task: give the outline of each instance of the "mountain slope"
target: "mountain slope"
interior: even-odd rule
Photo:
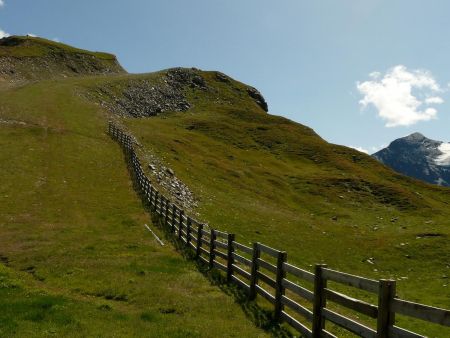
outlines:
[[[0,323],[14,323],[6,327],[6,335],[43,335],[50,329],[61,335],[75,332],[101,334],[108,331],[137,336],[150,332],[160,336],[208,336],[211,327],[219,328],[211,334],[218,335],[222,326],[237,336],[259,336],[265,334],[247,321],[237,305],[195,272],[193,264],[185,261],[168,246],[160,247],[149,238],[142,225],[149,221],[133,191],[119,147],[106,135],[107,121],[111,119],[122,125],[136,137],[143,164],[159,163],[173,170],[176,177],[189,187],[198,206],[191,211],[215,227],[236,233],[239,241],[245,243],[259,241],[288,252],[290,262],[310,270],[313,263],[324,262],[337,269],[376,278],[396,277],[400,296],[432,305],[450,307],[450,297],[447,291],[449,252],[450,197],[447,189],[427,185],[394,172],[370,157],[348,148],[327,143],[310,128],[284,118],[267,114],[265,101],[257,90],[217,72],[206,72],[195,69],[175,69],[140,75],[118,74],[64,78],[65,67],[63,72],[48,77],[45,69],[32,69],[28,79],[37,79],[42,75],[46,80],[21,86],[0,90],[1,177],[3,184],[0,193],[0,245],[3,264],[0,276],[12,287],[0,288],[2,305],[15,311],[0,312]],[[412,321],[403,326],[439,337],[449,336],[447,330]],[[20,313],[22,309],[36,311],[13,320],[8,313]],[[158,183],[158,174],[148,167],[148,174]],[[55,298],[41,300],[41,294]]]
[[[197,271],[195,264],[186,260],[166,240],[163,233],[153,226],[133,188],[120,147],[106,133],[107,119],[101,109],[80,97],[78,88],[69,78],[35,83],[0,91],[0,178],[2,182],[0,189],[0,336],[5,337],[88,337],[216,337],[227,331],[226,336],[266,337],[266,333],[256,327],[246,316],[238,304]],[[161,247],[144,227],[145,222],[167,243]],[[210,326],[216,327],[217,332],[210,332]]]
[[[257,241],[288,251],[289,260],[308,269],[315,263],[324,262],[337,269],[376,278],[392,277],[399,281],[398,291],[401,296],[439,306],[450,307],[450,297],[446,293],[449,256],[449,209],[450,197],[447,189],[427,185],[394,172],[370,157],[348,148],[327,143],[309,128],[280,117],[267,114],[245,95],[244,85],[234,81],[229,84],[218,81],[215,72],[202,72],[206,85],[213,89],[209,92],[187,86],[184,93],[192,107],[185,112],[166,112],[150,118],[116,118],[137,138],[144,163],[150,164],[155,157],[163,160],[165,166],[173,169],[176,176],[189,186],[198,200],[200,218],[219,228],[238,234],[238,239],[246,243]],[[164,77],[165,71],[138,77],[154,84]],[[408,322],[404,325],[420,332],[438,332],[419,323]],[[108,86],[117,86],[117,96],[128,84],[121,79],[114,85],[109,81]],[[153,175],[152,169],[147,168],[149,176]]]
[[[388,147],[381,150],[372,155],[376,159],[400,173],[430,183],[445,186],[450,186],[450,153],[448,149],[450,149],[450,144],[429,139],[419,133],[415,133],[406,137],[395,140]]]
[[[12,36],[6,38],[0,39],[0,82],[17,82],[27,80],[40,80],[48,78],[66,77],[88,75],[111,74],[126,73],[120,65],[114,55],[105,53],[92,52],[75,48],[70,46],[41,38],[33,37]]]

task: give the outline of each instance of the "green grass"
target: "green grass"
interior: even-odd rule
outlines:
[[[89,74],[117,74],[126,73],[117,61],[114,55],[105,53],[88,51],[79,49],[57,42],[35,37],[12,36],[6,38],[0,39],[0,57],[2,60],[0,82],[0,90],[16,85],[20,83],[24,84],[28,81],[39,81],[45,79],[72,77],[78,77]]]
[[[151,222],[133,188],[121,149],[106,133],[107,120],[99,108],[86,102],[78,95],[72,81],[48,81],[0,92],[0,142],[2,149],[0,153],[0,234],[0,337],[90,336],[101,337],[238,337],[245,336],[262,337],[268,335],[252,323],[234,298],[227,296],[198,271],[194,263],[185,259],[169,243],[162,248],[143,226],[148,223],[164,239],[163,235]]]
[[[394,278],[398,280],[398,295],[407,299],[445,308],[450,308],[450,295],[448,281],[450,256],[449,231],[449,189],[432,186],[401,176],[386,168],[370,157],[348,148],[329,144],[316,135],[311,129],[282,118],[265,114],[245,94],[245,87],[236,81],[229,84],[216,81],[213,73],[204,73],[209,85],[217,90],[205,93],[190,89],[187,93],[194,107],[186,113],[173,113],[147,119],[125,119],[121,121],[135,135],[142,146],[140,150],[142,159],[154,153],[174,170],[177,176],[190,186],[200,201],[201,220],[206,220],[214,227],[238,234],[238,240],[246,244],[258,241],[288,251],[289,261],[311,271],[314,263],[325,262],[332,268],[373,278]],[[449,331],[433,325],[425,326],[419,321],[401,321],[407,327],[441,337],[448,335]],[[440,236],[419,238],[422,233],[436,233]],[[369,257],[374,257],[375,264],[367,263]],[[160,74],[147,75],[151,81]]]
[[[127,127],[140,141],[139,151],[144,165],[150,154],[155,154],[187,184],[198,198],[200,218],[216,228],[236,233],[238,241],[247,244],[257,241],[288,251],[288,261],[311,271],[314,263],[325,262],[332,268],[374,278],[394,278],[398,280],[398,295],[409,300],[450,308],[449,277],[449,190],[428,185],[396,174],[369,157],[351,149],[329,144],[316,135],[311,129],[283,118],[264,113],[247,95],[245,84],[217,81],[214,72],[204,72],[209,88],[206,92],[190,88],[186,93],[193,108],[184,113],[170,113],[146,119],[114,118],[86,98],[96,87],[107,85],[118,95],[131,79],[145,79],[157,85],[163,73],[94,77],[48,81],[0,92],[0,123],[0,180],[0,257],[7,266],[0,269],[0,306],[11,310],[0,312],[0,323],[7,323],[2,336],[32,336],[65,335],[107,336],[110,331],[119,336],[159,336],[176,337],[205,336],[262,336],[269,334],[256,328],[246,316],[258,321],[248,310],[248,305],[236,304],[237,297],[229,296],[198,271],[195,263],[185,260],[172,246],[159,247],[142,225],[150,220],[132,187],[120,147],[105,134],[107,120],[113,118]],[[404,327],[438,337],[449,336],[449,330],[401,318]],[[420,237],[425,233],[440,234],[433,237]],[[374,257],[374,265],[367,262],[369,257]]]
[[[8,38],[9,41],[14,41],[14,43],[6,47],[0,44],[0,56],[27,57],[41,57],[46,56],[53,52],[61,52],[73,54],[84,54],[94,56],[97,58],[105,60],[116,60],[116,57],[112,54],[101,52],[94,52],[77,48],[58,42],[39,37],[23,36],[13,36]]]

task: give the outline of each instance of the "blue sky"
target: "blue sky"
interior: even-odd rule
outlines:
[[[321,136],[330,142],[364,148],[371,152],[396,138],[418,131],[431,138],[449,141],[450,109],[449,83],[450,79],[450,19],[450,1],[388,0],[287,0],[277,1],[255,0],[124,0],[3,0],[4,4],[0,9],[0,29],[5,33],[22,35],[30,33],[87,49],[113,52],[129,72],[147,72],[177,66],[197,67],[208,70],[219,70],[256,87],[266,96],[271,114],[282,115],[311,127]]]

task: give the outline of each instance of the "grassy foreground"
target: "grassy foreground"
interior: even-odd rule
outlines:
[[[0,92],[0,179],[2,183],[0,187],[0,337],[7,337],[226,337],[265,337],[267,333],[255,327],[232,297],[227,296],[197,271],[193,263],[185,260],[169,243],[162,247],[155,241],[144,227],[144,222],[152,226],[134,190],[119,146],[106,135],[106,118],[95,105],[89,104],[79,96],[71,81],[48,81]],[[165,237],[153,226],[160,236]]]
[[[289,252],[287,260],[312,271],[312,264],[323,262],[336,269],[377,279],[394,277],[398,282],[398,295],[409,300],[450,309],[449,274],[450,265],[449,218],[450,193],[448,189],[432,186],[398,175],[368,156],[349,148],[328,144],[308,128],[283,118],[266,114],[242,94],[244,86],[238,82],[226,83],[218,81],[212,72],[202,74],[216,91],[201,93],[193,89],[186,90],[194,107],[186,113],[173,113],[147,119],[121,119],[141,144],[141,157],[154,153],[174,170],[177,176],[190,186],[200,201],[200,219],[208,221],[213,227],[236,233],[243,244],[258,241]],[[444,337],[450,334],[449,329],[399,317],[399,321],[407,328],[433,336]],[[159,74],[147,75],[148,81],[155,81]]]

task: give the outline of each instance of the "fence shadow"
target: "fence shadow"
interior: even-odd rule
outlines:
[[[141,198],[143,208],[150,214],[153,222],[163,233],[166,241],[172,244],[185,259],[194,261],[198,271],[214,285],[233,298],[239,304],[246,315],[257,326],[276,337],[292,337],[291,328],[306,337],[336,337],[325,329],[325,323],[329,322],[362,337],[426,337],[403,328],[396,325],[396,313],[427,322],[450,327],[450,310],[404,300],[396,297],[396,281],[392,279],[384,279],[376,280],[334,270],[323,264],[316,264],[314,272],[307,271],[288,263],[286,252],[278,250],[258,242],[250,246],[235,241],[235,235],[212,228],[190,217],[185,211],[154,187],[143,169],[134,149],[134,140],[110,122],[110,135],[123,146],[125,160],[133,183],[133,187]],[[327,280],[377,295],[378,302],[374,304],[341,293],[327,287]],[[345,308],[376,319],[376,327],[367,325],[344,315],[327,306],[327,299]],[[285,294],[286,290],[307,301],[313,307],[312,311]],[[255,301],[257,294],[265,299],[275,307],[270,310]],[[308,322],[304,324],[284,310],[285,306]],[[293,277],[314,284],[313,289],[301,286]],[[261,257],[261,252],[276,260],[276,265]],[[275,294],[266,290],[267,285]],[[220,271],[227,273],[226,278]],[[287,326],[281,326],[282,321]],[[262,287],[258,282],[263,282]]]
[[[219,271],[215,269],[210,269],[209,266],[196,259],[195,253],[193,249],[186,247],[185,243],[176,238],[170,230],[163,223],[158,215],[151,214],[152,222],[163,232],[165,240],[173,245],[175,248],[185,259],[194,261],[197,269],[211,284],[217,287],[228,296],[233,297],[234,301],[239,304],[248,319],[249,319],[258,327],[268,332],[275,337],[293,337],[292,333],[282,326],[274,318],[272,309],[265,309],[257,304],[256,300],[249,300],[247,293],[236,285],[228,282],[225,276]]]
[[[233,297],[234,301],[240,306],[247,318],[253,322],[258,327],[269,333],[273,336],[282,338],[295,337],[292,333],[275,320],[273,314],[273,310],[265,309],[257,304],[256,300],[249,300],[247,293],[236,285],[228,282],[225,276],[216,269],[211,269],[205,264],[196,259],[195,253],[192,248],[186,247],[185,243],[176,238],[168,227],[165,226],[160,216],[156,214],[140,188],[138,180],[134,173],[130,155],[124,154],[124,160],[129,170],[133,188],[139,195],[143,208],[151,217],[152,224],[157,226],[162,232],[166,243],[170,243],[185,259],[195,262],[196,269],[213,285],[217,287],[228,296]]]

